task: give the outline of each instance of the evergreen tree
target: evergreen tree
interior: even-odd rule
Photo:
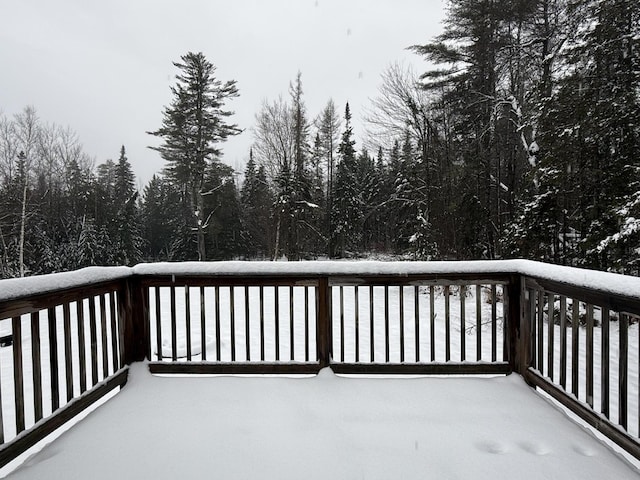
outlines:
[[[290,206],[291,220],[289,232],[287,253],[290,259],[297,260],[307,256],[312,244],[312,240],[316,233],[311,227],[314,222],[314,211],[316,207],[312,202],[312,173],[310,167],[310,151],[308,139],[309,131],[309,125],[306,115],[306,109],[303,99],[301,73],[298,72],[295,83],[290,86],[292,127],[293,138],[294,168],[291,174]]]
[[[181,57],[181,62],[173,62],[180,72],[176,77],[176,85],[171,88],[173,99],[171,105],[164,110],[162,128],[148,133],[162,138],[163,142],[160,147],[152,147],[168,162],[167,175],[181,189],[183,214],[188,221],[188,227],[194,231],[197,249],[197,258],[204,261],[207,257],[205,231],[206,218],[210,212],[205,212],[204,199],[202,195],[207,167],[211,162],[217,161],[221,154],[219,144],[231,136],[241,132],[236,125],[227,123],[227,119],[233,112],[224,109],[225,102],[239,94],[234,80],[223,83],[215,77],[215,67],[200,53],[190,52]]]
[[[351,114],[348,102],[345,108],[345,127],[338,150],[339,160],[336,173],[334,197],[331,214],[332,234],[332,256],[344,257],[361,249],[363,211],[362,198],[358,190],[356,154],[351,123]]]
[[[210,212],[204,226],[206,232],[207,246],[212,260],[232,259],[244,254],[246,250],[243,239],[241,225],[240,200],[234,177],[234,169],[220,162],[214,162],[209,166],[205,176],[204,189],[204,203],[206,210]]]
[[[184,260],[190,258],[189,246],[193,246],[190,234],[187,229],[186,222],[182,214],[181,201],[181,191],[165,178],[154,175],[145,188],[143,192],[140,215],[142,228],[143,246],[143,258],[148,261],[171,261]]]
[[[639,89],[637,73],[640,64],[638,48],[640,8],[635,3],[622,0],[609,0],[600,2],[577,2],[570,5],[569,15],[574,21],[561,62],[565,73],[552,93],[541,115],[538,142],[530,146],[530,159],[533,165],[531,196],[523,202],[522,214],[509,230],[509,239],[518,254],[565,263],[579,264],[604,269],[612,268],[623,269],[629,245],[618,241],[624,238],[633,242],[625,215],[634,208],[632,197],[637,190],[639,175],[636,154],[640,138],[637,126],[640,120]]]
[[[241,191],[242,221],[246,239],[247,253],[250,258],[270,258],[272,254],[273,242],[271,207],[273,200],[269,187],[265,167],[262,165],[257,168],[251,149],[248,163],[245,170],[244,181]]]
[[[141,246],[142,240],[139,227],[139,215],[137,202],[138,193],[135,189],[135,176],[126,155],[125,147],[122,145],[119,159],[114,170],[114,225],[110,230],[117,264],[126,265],[133,265],[141,259]]]

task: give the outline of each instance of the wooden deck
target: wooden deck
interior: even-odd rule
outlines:
[[[12,345],[0,349],[0,466],[22,461],[25,451],[117,389],[121,392],[14,474],[13,478],[190,478],[214,474],[222,478],[594,478],[631,478],[638,473],[538,394],[543,391],[640,462],[640,278],[522,261],[490,262],[257,262],[186,263],[94,268],[33,278],[4,280],[0,286],[0,331],[11,331]],[[227,377],[155,377],[151,374],[307,374],[307,379]],[[446,375],[448,379],[338,378],[328,368],[339,374],[380,375]],[[450,378],[461,375],[495,375],[491,378]]]
[[[129,381],[124,389],[9,476],[11,480],[51,478],[78,479],[148,479],[205,478],[244,479],[444,479],[461,478],[488,479],[503,478],[534,479],[569,478],[619,479],[638,478],[638,472],[582,427],[567,418],[565,414],[526,385],[519,375],[485,378],[340,378],[325,370],[310,378],[256,377],[153,377],[143,362],[131,366]]]

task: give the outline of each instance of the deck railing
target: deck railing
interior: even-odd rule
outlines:
[[[5,465],[107,394],[126,383],[126,369],[123,356],[124,332],[122,321],[129,316],[125,310],[128,304],[126,282],[118,272],[130,275],[127,269],[91,269],[83,272],[91,276],[72,274],[50,275],[34,280],[19,279],[0,281],[0,329],[8,345],[0,349],[0,467]]]
[[[150,327],[148,357],[154,360],[150,368],[155,373],[181,372],[186,373],[266,373],[270,372],[313,373],[330,364],[337,373],[444,373],[509,373],[504,322],[504,299],[509,278],[498,275],[459,278],[454,275],[442,276],[423,274],[389,276],[367,275],[355,277],[288,273],[266,277],[234,274],[212,276],[141,276],[142,295],[145,299],[147,323]]]
[[[312,374],[329,365],[338,374],[521,374],[529,384],[542,389],[640,459],[639,351],[640,279],[523,261],[499,262],[422,262],[400,263],[360,262],[145,264],[131,268],[99,268],[29,279],[0,281],[0,337],[12,338],[12,345],[0,348],[0,465],[4,465],[103,396],[126,383],[128,363],[147,360],[152,373],[263,374]]]

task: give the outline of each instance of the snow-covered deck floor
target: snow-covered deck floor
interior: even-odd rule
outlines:
[[[233,377],[152,377],[143,363],[132,366],[129,382],[122,391],[10,475],[11,479],[140,479],[212,478],[229,479],[483,479],[516,478],[524,480],[557,478],[604,479],[638,478],[638,472],[543,398],[532,391],[518,375],[494,378],[340,378],[325,370],[313,378]]]

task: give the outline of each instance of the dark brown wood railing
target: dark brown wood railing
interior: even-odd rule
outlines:
[[[147,356],[153,360],[149,368],[155,373],[313,373],[330,364],[333,370],[340,373],[470,374],[509,373],[509,338],[506,327],[509,277],[504,275],[449,275],[421,274],[381,276],[333,277],[287,271],[267,277],[221,273],[215,276],[191,275],[140,275],[143,303],[150,335]]]
[[[640,358],[639,354],[640,336],[640,298],[592,289],[577,288],[572,285],[545,279],[528,277],[524,279],[525,317],[529,332],[528,353],[529,359],[527,371],[521,372],[529,383],[542,389],[593,426],[638,457],[638,440],[640,433]]]
[[[43,291],[0,301],[0,326],[11,345],[0,349],[0,466],[4,466],[81,412],[127,381],[123,355],[123,335],[122,320],[127,314],[122,310],[125,305],[126,285],[123,280],[88,282],[79,274],[80,279],[74,286],[55,288],[55,276],[49,276],[52,284],[42,283],[40,287]],[[28,281],[14,280],[2,283],[14,286],[24,284],[27,290]]]
[[[640,285],[639,279],[522,261],[508,262],[347,263],[313,262],[291,264],[238,262],[148,265],[49,276],[51,282],[35,279],[0,281],[0,336],[14,341],[0,350],[0,466],[8,462],[87,407],[126,382],[126,364],[147,359],[152,373],[265,374],[312,374],[329,365],[338,374],[521,374],[530,385],[540,388],[640,459],[640,354],[640,294],[620,285]]]

